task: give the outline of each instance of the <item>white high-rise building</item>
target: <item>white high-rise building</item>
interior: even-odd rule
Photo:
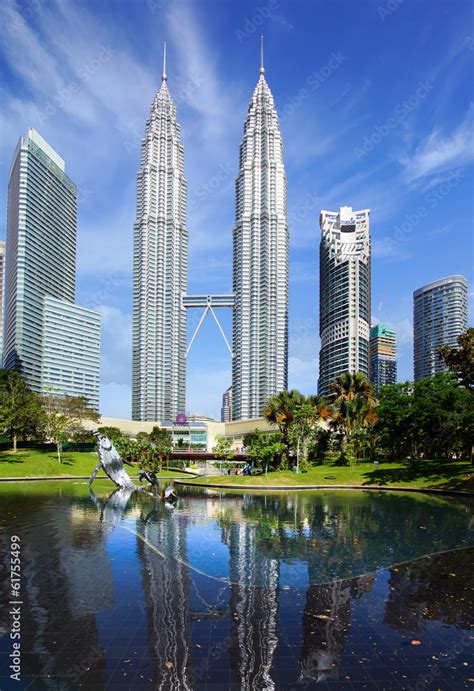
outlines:
[[[289,234],[287,218],[287,184],[284,162],[283,146],[275,103],[265,78],[262,59],[260,77],[251,99],[240,147],[240,161],[236,184],[236,217],[233,232],[233,287],[235,298],[233,317],[233,419],[256,418],[260,416],[269,396],[287,388],[288,358],[288,262]]]
[[[360,371],[369,376],[369,348],[371,309],[371,253],[370,246],[369,209],[355,211],[350,207],[341,207],[339,212],[321,211],[320,220],[321,233],[320,256],[320,328],[321,346],[319,362],[318,394],[323,395],[331,394],[331,381],[344,372],[356,373]]]
[[[99,383],[100,313],[75,305],[77,213],[77,187],[66,173],[65,162],[51,146],[34,129],[30,129],[25,137],[19,138],[9,175],[7,238],[5,281],[4,368],[17,368],[34,392],[85,396],[95,409],[99,407]]]
[[[184,175],[184,153],[180,135],[180,127],[176,118],[176,108],[168,89],[165,62],[164,63],[162,84],[153,101],[141,146],[141,163],[137,178],[137,209],[134,229],[133,355],[132,416],[134,420],[153,421],[173,420],[179,412],[185,412],[186,380],[186,310],[182,304],[182,295],[187,289],[188,262],[187,185]]]

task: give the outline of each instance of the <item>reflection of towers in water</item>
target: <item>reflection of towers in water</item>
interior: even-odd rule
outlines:
[[[305,608],[303,618],[303,641],[300,657],[301,679],[312,679],[320,682],[330,678],[337,678],[342,652],[348,636],[350,621],[352,599],[372,590],[374,577],[370,575],[329,583],[312,583],[311,565],[309,564],[310,585],[307,592]]]
[[[155,665],[154,691],[187,691],[192,689],[190,630],[188,624],[190,579],[187,565],[186,526],[182,519],[174,515],[165,515],[166,510],[161,503],[151,517],[138,520],[137,529],[151,544],[156,546],[167,558],[159,556],[139,539],[137,543],[137,552],[142,564],[143,589],[148,622],[150,655]]]
[[[43,510],[42,499],[38,499],[33,516],[31,508],[25,507],[25,515],[31,515],[33,521],[24,533],[18,525],[18,531],[22,538],[21,563],[22,631],[29,635],[22,640],[22,676],[41,676],[41,688],[72,690],[87,684],[99,688],[105,687],[105,657],[100,641],[95,617],[98,612],[114,607],[111,563],[105,549],[106,532],[103,526],[91,519],[90,513],[79,506],[66,507],[62,502],[52,509],[50,502]]]
[[[230,605],[232,620],[230,651],[230,664],[236,675],[241,689],[264,689],[270,691],[277,687],[271,673],[274,653],[278,642],[277,633],[277,622],[279,567],[278,560],[267,558],[257,549],[255,528],[247,523],[232,524],[229,531],[230,571],[231,588]]]

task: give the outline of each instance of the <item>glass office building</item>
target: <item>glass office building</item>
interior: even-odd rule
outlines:
[[[14,156],[9,176],[5,290],[4,367],[18,369],[33,391],[40,393],[46,391],[43,376],[44,352],[43,332],[45,321],[45,299],[51,298],[74,306],[76,273],[77,197],[76,186],[66,173],[65,162],[35,130],[30,129],[25,137],[20,138]],[[64,376],[73,371],[78,363],[64,359],[62,364]],[[98,383],[87,394],[88,399],[98,401]],[[72,319],[69,323],[72,341],[76,336],[72,333],[76,324]],[[59,393],[72,394],[75,390],[64,387]],[[96,382],[100,372],[97,364]],[[95,342],[90,346],[95,353]]]
[[[389,384],[395,384],[397,380],[396,341],[396,332],[383,323],[372,327],[370,331],[370,375],[371,381],[374,385],[377,393],[382,386]]]
[[[457,347],[457,337],[468,327],[468,284],[466,278],[461,275],[454,275],[436,281],[422,287],[415,291],[413,295],[414,307],[414,375],[415,381],[431,377],[437,373],[447,371],[447,368],[439,356],[439,348],[444,345]]]

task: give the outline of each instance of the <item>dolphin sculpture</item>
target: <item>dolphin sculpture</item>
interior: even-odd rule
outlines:
[[[99,461],[92,473],[89,479],[89,486],[91,486],[101,466],[106,474],[119,489],[130,489],[133,491],[138,489],[132,481],[124,467],[124,462],[118,453],[113,444],[107,437],[98,431],[92,432],[97,439],[97,452],[99,457]],[[133,465],[126,461],[127,465]]]

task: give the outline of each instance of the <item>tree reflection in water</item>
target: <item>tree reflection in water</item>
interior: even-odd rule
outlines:
[[[211,497],[197,491],[183,492],[174,512],[147,495],[115,493],[89,497],[78,489],[76,493],[2,496],[2,519],[7,529],[0,538],[6,551],[6,534],[20,533],[23,547],[24,676],[36,680],[34,688],[74,689],[80,685],[103,689],[133,678],[140,689],[184,691],[205,688],[272,689],[323,686],[352,678],[355,658],[360,657],[356,681],[370,676],[376,666],[387,676],[376,682],[379,688],[389,688],[395,677],[403,688],[405,677],[431,669],[437,658],[469,635],[474,601],[472,577],[472,501],[364,492],[254,496],[220,495]],[[464,688],[467,647],[461,647],[464,653],[438,669],[437,687]],[[8,652],[8,622],[2,620],[0,630],[1,651]],[[8,602],[9,592],[2,586],[0,597],[2,605]],[[419,651],[409,644],[414,637],[423,641]],[[3,575],[6,583],[6,562],[2,562]]]

